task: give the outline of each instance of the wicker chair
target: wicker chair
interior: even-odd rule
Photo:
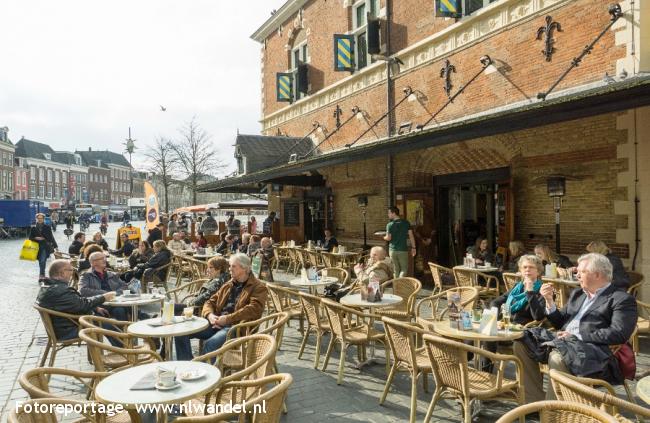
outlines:
[[[223,390],[218,394],[216,400],[220,403],[224,403],[221,392],[233,392],[235,397],[246,399],[241,402],[242,413],[224,413],[193,417],[180,417],[175,419],[175,423],[214,423],[228,421],[238,417],[238,422],[251,421],[258,423],[279,423],[281,416],[281,408],[293,379],[289,373],[281,373],[254,380],[228,382],[222,386]],[[265,412],[258,412],[262,406]],[[275,385],[268,390],[267,385]]]
[[[188,300],[193,298],[199,293],[200,289],[205,283],[211,280],[207,278],[199,278],[201,279],[196,279],[181,285],[178,285],[174,288],[166,292],[168,299],[173,295],[174,301],[176,303],[180,303],[187,304]]]
[[[290,247],[286,247],[286,251],[288,256],[289,264],[287,268],[287,273],[292,272],[290,273],[296,274],[300,265],[299,252],[296,248]]]
[[[340,284],[343,285],[347,285],[350,281],[349,271],[339,267],[326,267],[319,270],[318,274],[322,276],[325,271],[328,277],[332,276],[337,277]]]
[[[562,401],[540,401],[520,406],[508,412],[497,420],[496,423],[507,423],[514,422],[518,420],[523,423],[525,416],[529,414],[539,412],[542,423],[594,423],[598,422],[605,423],[618,423],[617,419],[596,408],[585,405]]]
[[[500,295],[499,282],[498,278],[493,275],[484,273],[477,270],[465,268],[457,265],[453,270],[457,286],[469,286],[476,287],[479,291],[479,296],[487,300],[490,300],[499,296]],[[477,282],[481,277],[485,282],[486,286],[482,286]]]
[[[511,273],[505,272],[502,275],[504,284],[504,288],[506,292],[508,292],[512,290],[521,278],[521,276],[515,273]]]
[[[556,293],[555,298],[555,303],[558,309],[562,309],[568,300],[571,291],[577,287],[568,285],[565,280],[553,278],[542,277],[541,279],[543,283],[549,283],[553,285],[555,289]]]
[[[553,389],[558,399],[587,405],[601,409],[611,415],[617,415],[620,409],[636,414],[642,422],[644,417],[650,417],[650,409],[638,405],[630,401],[626,401],[618,398],[614,389],[609,383],[599,379],[591,379],[578,377],[552,369],[549,373]],[[603,387],[604,391],[599,390],[594,387]]]
[[[154,285],[165,288],[165,290],[168,290],[168,282],[172,267],[172,262],[154,269],[147,269],[144,273],[142,280],[142,284],[145,285],[149,282],[154,282]],[[163,271],[164,276],[160,278],[159,274]]]
[[[302,292],[299,292],[300,299],[307,322],[307,327],[304,333],[299,352],[298,359],[301,359],[308,338],[312,330],[316,335],[316,344],[315,351],[314,368],[318,368],[319,362],[322,337],[332,331],[326,318],[322,319],[321,298],[316,296]]]
[[[417,380],[421,375],[423,378],[423,388],[427,393],[427,373],[431,373],[431,364],[424,347],[417,348],[417,339],[426,333],[423,329],[415,325],[398,321],[384,316],[382,319],[386,333],[386,337],[392,353],[393,359],[393,363],[381,397],[379,403],[383,405],[396,372],[400,370],[408,371],[411,379],[410,423],[416,422],[417,404]]]
[[[81,339],[78,337],[67,340],[59,340],[55,332],[52,320],[53,317],[64,319],[66,319],[73,323],[80,329],[79,316],[47,309],[35,304],[33,306],[39,313],[48,337],[47,345],[40,362],[39,367],[44,367],[49,353],[50,357],[48,365],[49,367],[53,366],[57,352],[64,348],[72,345],[81,346]]]
[[[637,308],[638,312],[637,329],[631,339],[632,346],[635,353],[639,353],[639,336],[650,334],[650,303],[640,302],[642,301],[637,300]]]
[[[441,292],[445,289],[444,278],[446,276],[454,280],[453,270],[449,268],[442,266],[432,262],[428,262],[434,284],[434,287],[431,294],[435,294]]]
[[[332,333],[331,339],[327,349],[325,360],[322,368],[323,372],[327,367],[335,343],[339,342],[341,346],[337,382],[340,385],[343,379],[347,348],[351,345],[356,345],[359,359],[365,359],[365,346],[373,342],[381,342],[384,346],[387,358],[386,365],[386,373],[389,374],[389,350],[386,343],[385,334],[376,330],[368,323],[363,323],[363,319],[367,318],[371,321],[376,318],[380,318],[380,316],[362,312],[353,308],[347,307],[328,299],[322,299],[322,304],[326,312]],[[357,324],[348,323],[352,317],[357,317]]]
[[[215,364],[220,370],[223,376],[214,390],[203,397],[191,399],[186,403],[191,417],[198,417],[200,408],[197,403],[209,404],[211,403],[218,404],[242,402],[241,390],[231,388],[227,385],[232,382],[239,382],[260,379],[272,373],[277,346],[275,339],[269,334],[254,334],[232,340],[217,350],[195,358],[192,360],[210,363],[216,360]],[[240,352],[243,359],[243,365],[241,370],[226,375],[227,368],[223,364],[224,357],[232,352]]]
[[[291,262],[289,254],[286,247],[277,247],[273,248],[274,258],[275,258],[274,269],[276,270],[280,269],[280,266],[284,265],[287,273]]]
[[[461,305],[465,311],[470,311],[475,308],[479,295],[478,289],[474,287],[460,287],[456,288],[452,288],[434,295],[422,299],[417,302],[415,309],[416,322],[425,328],[432,330],[429,326],[431,322],[442,320],[447,312],[447,297],[449,293],[457,293],[460,295]]]
[[[79,333],[79,337],[86,343],[96,371],[104,372],[108,369],[117,370],[141,364],[164,360],[156,351],[145,348],[129,348],[128,346],[133,344],[134,339],[131,335],[95,327],[82,329]],[[120,340],[127,347],[117,347],[103,342],[104,336],[110,336]]]
[[[302,307],[298,298],[298,291],[276,285],[277,284],[266,282],[272,305],[276,312],[284,312],[288,313],[291,319],[299,319],[299,329],[301,333],[304,333],[304,317]]]
[[[176,279],[175,286],[180,286],[184,277],[189,277],[187,278],[193,279],[192,259],[183,255],[175,254],[172,258],[172,266]]]
[[[73,421],[98,423],[102,423],[107,421],[114,422],[118,421],[139,423],[140,419],[136,412],[130,420],[128,415],[125,420],[113,420],[117,417],[127,413],[121,413],[117,416],[111,417],[94,413],[92,411],[98,407],[92,407],[93,402],[89,401],[70,400],[59,398],[43,398],[41,399],[33,399],[23,402],[18,410],[14,408],[8,418],[7,422],[12,423],[52,423],[61,421]],[[57,412],[57,405],[73,407],[70,409],[81,409],[83,413],[78,413],[79,419],[72,419],[74,416],[69,415],[65,416],[60,416]],[[33,410],[36,406],[40,411],[37,413],[33,411],[29,413],[25,409]]]
[[[421,282],[415,278],[407,277],[400,277],[385,282],[381,284],[382,291],[390,290],[394,294],[403,298],[402,302],[393,306],[377,309],[376,314],[406,321],[412,321],[415,317],[415,304],[417,295],[421,289]]]
[[[321,251],[321,256],[324,266],[327,268],[342,267],[339,265],[341,265],[340,261],[337,255],[327,252],[323,251],[322,253]]]
[[[514,356],[492,353],[482,349],[459,342],[428,334],[424,334],[423,339],[432,367],[436,388],[425,418],[425,423],[429,421],[437,402],[441,395],[447,393],[461,401],[464,414],[463,422],[471,423],[471,401],[475,399],[480,400],[495,399],[516,401],[519,405],[524,405],[524,390],[521,380],[523,366],[520,360]],[[469,367],[467,357],[470,352],[487,358],[494,362],[497,369],[496,375]],[[506,379],[504,375],[507,361],[515,364],[516,376],[514,380]]]
[[[69,369],[47,367],[47,368],[40,367],[28,370],[20,375],[19,380],[20,385],[29,395],[32,400],[48,398],[51,399],[59,398],[63,399],[63,397],[54,393],[50,389],[50,380],[54,377],[57,385],[56,390],[60,389],[60,385],[65,384],[66,388],[73,389],[86,389],[86,399],[94,400],[94,390],[98,382],[110,374],[109,372],[87,372]],[[106,416],[106,422],[115,423],[121,422],[140,421],[137,412],[131,412],[123,411],[113,416]]]
[[[626,271],[627,274],[630,281],[630,285],[626,292],[632,295],[636,298],[638,297],[638,292],[642,286],[644,281],[644,277],[643,274],[633,271]]]
[[[318,269],[325,267],[323,263],[322,259],[320,255],[317,251],[309,250],[303,250],[303,255],[304,253],[307,257],[309,261],[312,266]]]

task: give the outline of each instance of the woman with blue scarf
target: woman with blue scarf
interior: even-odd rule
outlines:
[[[532,321],[545,319],[546,313],[545,307],[546,303],[539,291],[542,284],[541,277],[543,270],[543,265],[542,260],[535,255],[523,255],[518,261],[518,267],[521,280],[515,285],[513,289],[492,301],[489,305],[500,310],[503,303],[510,308],[511,318],[511,322],[517,324],[524,325]],[[496,352],[497,348],[497,342],[485,342],[485,349],[492,352]],[[484,364],[484,370],[491,370],[491,364],[489,361]]]

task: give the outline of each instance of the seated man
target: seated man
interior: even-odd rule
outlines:
[[[386,257],[386,253],[383,247],[379,246],[371,247],[370,254],[370,258],[365,266],[361,263],[355,265],[354,269],[358,279],[367,281],[370,280],[378,280],[380,284],[393,278],[393,271],[392,260]]]
[[[331,229],[327,228],[324,231],[323,249],[328,252],[332,252],[333,248],[338,246],[339,245],[337,240],[336,239],[333,235]]]
[[[106,257],[103,252],[94,252],[88,257],[91,267],[91,271],[86,272],[82,277],[79,283],[79,292],[82,297],[92,297],[98,295],[102,295],[107,292],[114,291],[118,292],[129,289],[127,284],[119,278],[119,275],[107,269]],[[106,307],[110,316],[117,320],[127,321],[129,318],[127,311],[128,307]]]
[[[581,376],[604,379],[614,384],[620,384],[623,380],[618,362],[611,352],[608,346],[626,343],[635,329],[637,318],[637,309],[635,299],[624,291],[617,289],[612,283],[612,266],[606,256],[592,252],[578,258],[578,275],[581,287],[571,293],[566,305],[562,310],[558,310],[554,302],[554,290],[552,284],[544,284],[536,295],[541,295],[545,301],[547,318],[557,330],[552,341],[554,347],[548,356],[549,368]],[[543,379],[537,362],[529,356],[533,353],[526,344],[531,345],[530,338],[525,332],[523,340],[529,342],[514,342],[514,354],[523,362],[523,382],[527,402],[555,399],[554,390],[549,386],[545,395],[543,388]],[[540,333],[539,328],[534,328]]]
[[[201,354],[205,354],[217,350],[225,343],[228,330],[232,325],[245,321],[252,321],[260,318],[264,310],[268,294],[266,286],[251,273],[251,260],[245,254],[237,253],[231,256],[229,260],[232,279],[227,282],[204,304],[201,315],[209,321],[210,327],[202,331],[189,336],[176,337],[175,342],[178,360],[191,360],[193,356],[191,350],[190,337],[205,340]]]
[[[80,255],[82,247],[83,247],[85,240],[85,233],[81,232],[79,232],[74,235],[74,239],[72,243],[69,247],[68,253],[74,255]]]
[[[121,248],[114,250],[109,250],[111,254],[115,255],[118,257],[129,257],[135,249],[135,247],[129,238],[128,234],[124,232],[120,235],[121,243]]]
[[[181,236],[180,232],[175,232],[172,237],[172,239],[168,241],[167,246],[168,249],[172,251],[178,252],[183,250],[186,248],[186,244],[181,240]]]
[[[86,315],[91,314],[95,311],[107,314],[106,310],[98,307],[106,301],[112,300],[115,296],[115,291],[108,292],[88,298],[82,297],[76,289],[68,286],[69,282],[74,270],[72,266],[68,260],[59,259],[53,261],[49,269],[49,278],[44,280],[37,297],[37,302],[41,307],[60,312],[78,315]],[[72,339],[78,337],[78,326],[66,318],[53,317],[52,321],[57,338],[61,340]]]

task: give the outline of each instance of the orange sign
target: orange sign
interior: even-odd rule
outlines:
[[[148,182],[144,182],[145,196],[146,224],[147,229],[150,230],[156,227],[160,221],[159,210],[159,206],[157,194],[153,186]]]

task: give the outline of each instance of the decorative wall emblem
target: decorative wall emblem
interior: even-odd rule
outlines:
[[[543,35],[544,37],[544,48],[542,51],[546,59],[546,61],[550,62],[553,54],[556,50],[554,46],[555,42],[553,38],[554,31],[562,32],[560,23],[553,21],[553,18],[549,15],[545,17],[546,24],[543,26],[538,28],[536,40],[540,40]]]
[[[455,66],[451,64],[449,60],[445,58],[444,66],[440,72],[440,77],[444,79],[444,89],[448,98],[451,98],[451,91],[453,87],[451,80],[451,74],[456,72]]]

